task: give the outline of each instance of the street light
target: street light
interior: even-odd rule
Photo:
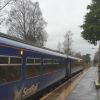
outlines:
[[[98,76],[96,82],[95,80],[95,84],[96,88],[100,88],[100,41],[99,39],[99,43],[98,54]],[[95,49],[97,48],[93,48],[91,49]]]
[[[98,78],[95,82],[96,86],[96,88],[100,88],[100,41],[99,39],[99,43],[98,56]]]

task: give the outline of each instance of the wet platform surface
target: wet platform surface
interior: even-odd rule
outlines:
[[[100,89],[97,90],[95,87],[94,81],[96,80],[97,76],[97,68],[95,67],[91,67],[83,78],[75,88],[70,94],[69,96],[64,99],[65,100],[100,100]]]

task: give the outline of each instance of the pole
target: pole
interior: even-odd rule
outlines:
[[[98,54],[98,78],[99,79],[95,80],[95,86],[97,90],[99,88],[100,90],[100,41],[99,39],[99,43]]]
[[[99,41],[99,49],[98,53],[99,51],[98,58],[98,82],[100,85],[100,39]]]

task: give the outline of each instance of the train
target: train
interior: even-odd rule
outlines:
[[[82,59],[81,59],[67,55],[42,47],[35,46],[31,43],[17,39],[7,35],[0,33],[0,100],[23,100],[35,94],[49,86],[58,81],[64,78],[68,78],[74,73],[83,69],[83,68],[80,63]]]

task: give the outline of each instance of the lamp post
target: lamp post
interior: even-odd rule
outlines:
[[[100,88],[100,41],[99,39],[99,43],[98,54],[98,78],[95,82],[95,84],[96,88]]]
[[[98,57],[98,82],[100,85],[100,39],[99,41],[99,47],[98,54],[99,52]]]

